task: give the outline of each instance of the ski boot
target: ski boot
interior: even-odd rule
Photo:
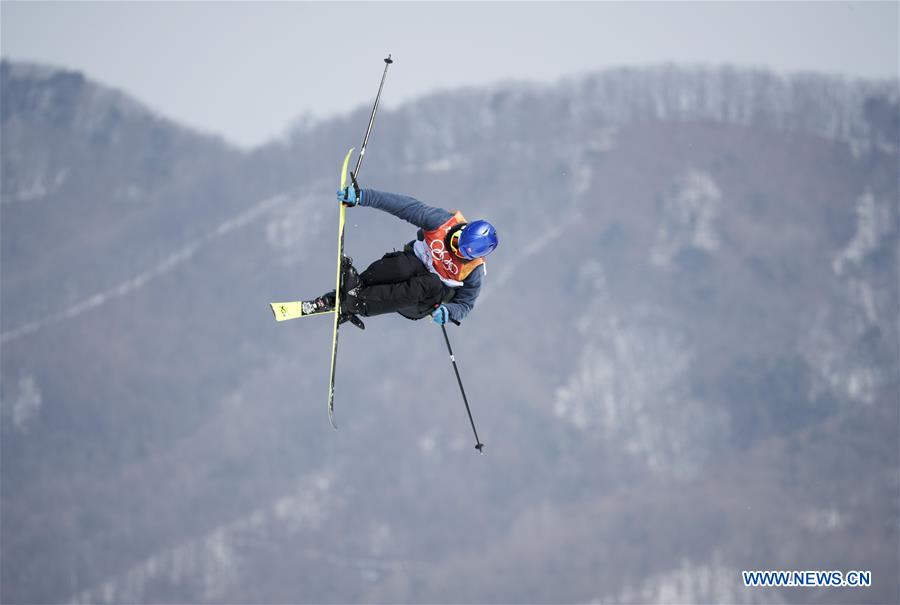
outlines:
[[[341,300],[341,305],[339,322],[349,321],[358,328],[365,329],[365,325],[359,317],[359,315],[367,316],[367,312],[365,302],[355,294],[347,293]]]
[[[342,256],[341,265],[341,287],[342,297],[350,293],[355,293],[362,284],[361,280],[357,271],[353,265],[352,257]]]
[[[348,321],[357,327],[364,330],[365,325],[358,315],[361,314],[365,315],[365,305],[357,296],[360,288],[363,284],[355,268],[351,257],[342,256],[341,263],[341,310],[339,318],[339,325]]]
[[[365,302],[354,294],[349,293],[343,297],[342,296],[339,323],[349,321],[358,328],[365,329],[365,325],[359,317],[359,315],[366,315],[366,311]]]
[[[303,315],[308,315],[333,311],[335,306],[335,292],[331,291],[311,301],[304,301],[301,303]],[[341,324],[349,322],[361,329],[365,329],[365,325],[354,312],[350,312],[342,299],[342,307],[343,311],[339,314],[338,323]],[[357,305],[349,308],[358,309]]]
[[[301,303],[303,316],[316,313],[326,312],[334,310],[335,304],[335,292],[331,291],[311,301],[304,301]]]

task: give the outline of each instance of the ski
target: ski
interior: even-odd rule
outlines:
[[[335,375],[339,334],[339,328],[341,321],[340,305],[344,240],[344,231],[346,207],[340,203],[337,267],[336,273],[335,306],[331,367],[328,397],[328,410],[329,420],[333,428],[337,429],[334,417]],[[393,62],[390,54],[384,60],[385,65],[381,80],[361,148],[357,158],[355,168],[350,174],[355,186],[359,173],[376,115],[388,68]],[[352,147],[345,157],[341,171],[341,191],[347,186],[347,171],[350,157],[354,149]],[[365,329],[358,318],[348,317],[350,321],[359,327]]]
[[[337,429],[334,417],[334,403],[335,375],[338,345],[340,321],[341,287],[342,265],[344,242],[344,232],[346,209],[345,204],[340,204],[339,219],[338,249],[336,279],[334,320],[331,365],[328,400],[328,410],[329,420],[333,428]],[[354,148],[351,148],[345,156],[341,170],[341,191],[346,187],[348,164]]]
[[[280,322],[300,318],[322,315],[326,315],[333,312],[333,310],[317,311],[304,312],[304,305],[308,306],[314,304],[314,301],[292,301],[290,302],[283,302],[269,303],[276,321]]]

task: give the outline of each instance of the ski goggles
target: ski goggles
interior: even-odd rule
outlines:
[[[462,232],[465,228],[465,226],[458,230],[451,236],[449,244],[452,252],[458,256],[462,256],[460,251],[459,246],[460,237]]]

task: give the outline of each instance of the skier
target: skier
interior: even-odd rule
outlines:
[[[449,320],[461,322],[472,309],[481,289],[485,268],[484,257],[494,250],[499,242],[496,230],[488,221],[479,220],[469,223],[460,212],[453,212],[430,206],[412,197],[369,189],[361,189],[355,184],[337,191],[337,200],[348,207],[361,206],[377,208],[419,227],[416,240],[409,242],[402,251],[389,252],[358,274],[349,257],[342,258],[342,289],[340,322],[349,321],[358,327],[365,328],[358,316],[365,317],[396,312],[410,319],[420,319],[430,314],[435,323],[444,324]],[[334,309],[334,290],[308,303],[307,312],[328,311]]]

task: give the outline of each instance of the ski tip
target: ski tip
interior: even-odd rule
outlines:
[[[355,148],[351,147],[347,153],[343,161],[341,171],[340,183],[341,183],[340,187],[342,190],[347,186],[346,182],[347,170],[351,156]],[[340,204],[341,209],[345,208],[344,204]]]

